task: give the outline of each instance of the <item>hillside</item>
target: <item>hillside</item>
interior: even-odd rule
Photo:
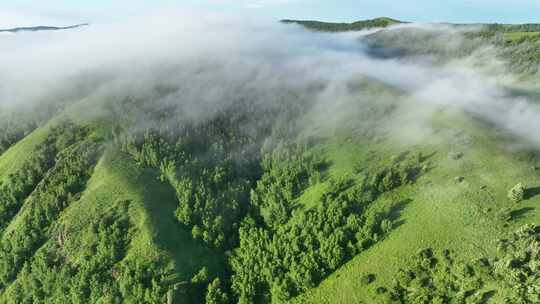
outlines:
[[[88,25],[89,24],[85,23],[84,24],[80,24],[69,26],[64,27],[48,26],[42,26],[22,27],[18,27],[6,29],[0,29],[0,33],[4,32],[7,33],[31,32],[44,31],[51,31],[66,30],[73,29],[81,27],[88,26]]]
[[[540,46],[540,25],[425,25],[390,26],[402,22],[387,18],[348,23],[283,20],[317,31],[336,32],[383,28],[379,31],[348,36],[302,31],[289,31],[289,27],[243,29],[231,33],[233,26],[211,27],[213,31],[199,31],[198,22],[140,40],[141,29],[110,29],[104,42],[99,31],[66,36],[57,48],[37,48],[5,61],[6,70],[17,76],[34,70],[31,79],[3,77],[13,102],[0,105],[0,303],[535,303],[540,302],[540,173],[539,98],[537,50]],[[59,55],[69,49],[71,56],[58,56],[54,62],[39,61],[29,54]],[[57,74],[59,64],[70,73]]]
[[[406,23],[401,21],[386,17],[377,18],[368,20],[363,20],[350,23],[341,23],[325,22],[309,20],[297,20],[285,19],[280,22],[287,24],[298,24],[303,26],[311,30],[327,32],[336,32],[355,31],[359,31],[367,29],[376,28],[384,28],[392,25],[396,25]]]

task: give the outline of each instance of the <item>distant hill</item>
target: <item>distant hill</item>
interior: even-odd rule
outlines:
[[[363,20],[350,23],[340,23],[326,22],[307,20],[294,20],[286,19],[281,21],[282,23],[291,24],[298,24],[312,30],[327,32],[359,31],[372,28],[385,27],[397,24],[408,23],[387,17],[381,17],[377,18],[368,20]]]
[[[7,29],[0,29],[0,33],[5,32],[12,33],[25,32],[46,31],[50,31],[65,30],[77,28],[90,25],[87,23],[82,23],[84,24],[80,24],[69,26],[63,27],[45,26],[23,27],[18,27]]]

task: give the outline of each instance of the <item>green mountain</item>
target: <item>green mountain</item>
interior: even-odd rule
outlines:
[[[285,19],[280,22],[288,24],[298,24],[315,31],[332,32],[357,31],[374,28],[384,28],[392,25],[396,25],[406,23],[398,20],[386,17],[382,17],[373,19],[358,21],[350,23],[338,23],[326,22],[307,20],[295,20]]]
[[[166,102],[184,95],[189,108],[205,102],[200,99],[188,104],[190,94],[174,95],[186,87],[159,84],[143,95],[100,99],[86,98],[0,113],[0,303],[538,303],[540,299],[540,153],[534,143],[534,131],[518,133],[511,124],[499,125],[497,120],[508,104],[487,114],[466,102],[462,107],[421,101],[422,96],[409,96],[400,85],[372,77],[357,77],[344,86],[350,97],[341,96],[316,80],[308,86],[271,87],[264,91],[243,84],[230,91],[218,89],[224,104],[203,106],[200,115],[192,115],[179,103]],[[431,68],[441,69],[467,57],[469,66],[489,74],[492,68],[519,76],[519,82],[504,83],[502,92],[493,96],[505,101],[538,98],[537,75],[540,25],[491,25],[437,30],[410,27],[381,31],[362,38],[376,60],[412,62],[427,57]],[[388,17],[346,24],[286,20],[320,31],[347,31],[386,26],[401,23]],[[495,68],[469,58],[471,52],[493,50],[489,58],[499,63]],[[202,68],[191,76],[196,78],[206,71]],[[521,122],[527,121],[526,113],[520,112]],[[333,102],[323,102],[317,96],[324,96]],[[268,97],[273,103],[259,102]]]
[[[90,25],[86,23],[82,24],[80,24],[69,26],[64,27],[48,26],[44,26],[22,27],[18,27],[6,29],[0,29],[0,33],[4,32],[13,33],[26,32],[47,31],[67,30],[82,27]]]

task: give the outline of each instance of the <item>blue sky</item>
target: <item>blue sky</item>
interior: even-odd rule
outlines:
[[[486,22],[515,23],[540,22],[540,0],[474,0],[450,0],[444,1],[422,0],[270,0],[132,0],[50,0],[46,1],[34,0],[18,0],[10,3],[0,5],[0,15],[1,25],[8,23],[78,22],[96,22],[117,18],[163,7],[179,6],[196,8],[201,10],[223,12],[278,19],[287,18],[312,19],[335,21],[351,21],[382,16],[386,16],[409,21],[428,22],[444,21],[453,22]]]

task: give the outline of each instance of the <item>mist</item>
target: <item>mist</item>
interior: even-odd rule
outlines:
[[[0,36],[0,111],[6,112],[64,100],[68,105],[83,101],[94,102],[98,107],[103,99],[114,103],[127,97],[153,101],[148,106],[159,108],[174,104],[182,114],[193,118],[210,116],[239,98],[250,98],[263,106],[286,96],[285,92],[292,90],[317,103],[316,109],[329,116],[336,116],[336,105],[347,106],[361,99],[360,105],[370,102],[373,95],[350,89],[350,85],[362,79],[372,79],[401,91],[399,111],[421,126],[431,113],[425,109],[449,108],[467,112],[518,135],[535,145],[540,145],[540,135],[530,131],[540,129],[540,106],[532,98],[510,94],[507,88],[519,85],[520,78],[505,72],[503,63],[499,62],[490,46],[479,47],[467,55],[440,63],[429,55],[409,57],[374,56],[369,44],[363,40],[381,29],[362,32],[331,34],[313,32],[294,25],[285,25],[273,20],[255,20],[238,16],[207,14],[194,11],[179,10],[155,13],[108,24],[94,24],[87,27],[66,31],[25,33]],[[387,28],[382,31],[406,31],[410,36],[419,30],[440,38],[433,41],[439,49],[459,49],[464,45],[462,31],[445,25],[414,24]],[[156,88],[171,88],[166,96],[156,95]],[[308,91],[315,83],[319,89]],[[397,133],[404,127],[394,126]]]

